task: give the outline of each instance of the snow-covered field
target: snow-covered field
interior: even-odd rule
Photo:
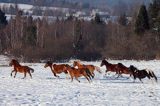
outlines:
[[[26,106],[38,106],[36,105],[45,106],[87,106],[85,105],[95,106],[99,105],[100,106],[160,106],[160,82],[156,83],[147,79],[143,79],[144,83],[140,83],[138,79],[134,84],[132,78],[128,79],[124,78],[115,79],[115,77],[111,76],[115,74],[110,73],[109,77],[104,77],[104,73],[102,74],[96,73],[96,76],[92,83],[88,83],[86,79],[80,78],[81,83],[79,83],[75,80],[71,83],[70,79],[66,79],[66,76],[63,74],[60,75],[60,78],[55,78],[52,74],[49,68],[44,69],[44,63],[24,63],[35,69],[35,71],[32,75],[34,76],[32,80],[28,75],[26,79],[21,79],[23,76],[23,74],[17,73],[17,78],[10,77],[10,73],[13,68],[8,66],[9,61],[8,57],[0,56],[0,106],[17,106],[21,105]],[[131,64],[136,66],[140,69],[147,68],[152,69],[158,77],[158,81],[160,78],[160,61],[156,60],[146,61],[139,61],[125,60],[121,61],[113,60],[109,60],[109,62],[114,63],[121,62],[127,66],[131,65]],[[85,64],[93,64],[97,66],[101,65],[99,60],[98,62],[82,62]],[[105,67],[100,67],[103,72],[105,71]],[[72,64],[72,61],[68,63],[68,64]]]

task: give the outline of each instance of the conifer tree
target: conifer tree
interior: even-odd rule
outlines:
[[[1,29],[8,24],[7,23],[6,17],[4,12],[0,10],[0,29]]]
[[[138,15],[136,19],[135,26],[135,32],[138,34],[146,32],[145,31],[150,29],[149,25],[149,21],[148,14],[146,8],[146,6],[145,5],[141,5]]]
[[[125,13],[121,15],[120,15],[118,19],[118,23],[123,26],[126,26],[127,24],[127,18]]]
[[[154,0],[151,4],[150,2],[149,9],[149,16],[151,29],[155,31],[160,32],[160,0]]]

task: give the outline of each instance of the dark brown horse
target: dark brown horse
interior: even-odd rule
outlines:
[[[70,74],[71,78],[71,82],[72,82],[74,77],[79,83],[80,81],[79,82],[78,77],[84,76],[88,81],[90,83],[92,75],[89,70],[88,68],[79,68],[77,69],[73,67],[69,66],[67,66],[66,69],[69,74]]]
[[[26,76],[27,72],[30,76],[32,78],[31,72],[33,73],[34,72],[34,69],[31,68],[27,66],[23,66],[19,64],[19,62],[17,60],[13,59],[11,60],[11,62],[9,63],[10,66],[14,66],[14,70],[11,72],[11,77],[13,72],[15,72],[14,79],[16,77],[17,72],[24,73],[24,77],[23,77],[23,80]],[[32,71],[30,72],[30,71]]]
[[[153,71],[145,69],[141,70],[139,70],[135,67],[132,65],[129,67],[133,74],[134,80],[137,78],[143,83],[141,79],[148,77],[147,78],[149,79],[154,78],[157,83],[157,78]]]
[[[112,72],[116,72],[116,74],[119,74],[119,72],[117,68],[118,64],[112,64],[107,61],[104,59],[103,59],[100,66],[101,66],[101,67],[105,65],[106,67],[106,73],[110,71]]]
[[[131,69],[125,66],[121,63],[118,63],[116,70],[117,69],[119,73],[119,76],[123,74],[129,74],[130,76],[131,77],[133,73],[131,72],[133,71],[129,70]]]
[[[93,76],[95,76],[94,72],[95,70],[100,73],[101,73],[101,71],[99,67],[92,65],[86,65],[82,64],[78,61],[74,61],[73,66],[76,67],[77,66],[79,68],[88,68],[92,75]]]
[[[68,74],[67,70],[65,70],[66,68],[65,67],[69,65],[65,64],[62,64],[58,65],[51,63],[53,62],[48,61],[45,65],[44,68],[49,67],[50,67],[51,70],[55,77],[60,77],[55,74],[59,74],[63,73]]]

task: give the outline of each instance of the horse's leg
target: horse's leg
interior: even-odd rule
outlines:
[[[143,80],[142,82],[141,78],[138,79],[143,83]]]
[[[80,84],[80,82],[76,76],[75,79],[79,82]]]
[[[89,84],[91,80],[85,75],[84,77],[88,80]]]
[[[157,78],[155,74],[154,73],[153,71],[152,74],[156,82],[157,82]]]
[[[24,72],[24,77],[22,78],[23,80],[26,76],[26,72]]]
[[[16,70],[12,70],[11,74],[10,74],[12,78],[12,73]]]
[[[95,76],[94,72],[92,72],[93,78]]]
[[[70,79],[69,74],[66,74],[66,79]]]
[[[107,76],[107,71],[108,73],[107,69],[105,72],[105,76]]]
[[[122,73],[123,75],[122,71],[118,71],[117,74],[118,74],[118,78],[121,76],[123,79]]]
[[[70,74],[71,78],[71,82],[73,82],[73,76],[71,75]]]
[[[14,79],[16,77],[17,71],[15,71]]]
[[[88,70],[86,70],[85,73],[82,74],[88,76],[88,77],[91,81],[92,77],[93,79],[94,77],[92,72]]]
[[[28,74],[29,74],[31,78],[32,80],[32,76],[29,70]]]
[[[55,75],[54,76],[59,78],[59,75],[58,77],[54,71],[51,72]]]
[[[133,83],[135,83],[135,79],[134,78]]]
[[[118,75],[116,78],[117,79],[121,76],[122,76],[120,72],[121,71],[116,71],[116,74],[115,75],[119,74]]]

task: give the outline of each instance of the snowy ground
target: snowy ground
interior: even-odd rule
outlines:
[[[66,79],[64,74],[60,74],[60,79],[54,77],[51,72],[49,68],[44,69],[44,64],[40,63],[32,64],[34,63],[25,63],[36,70],[33,74],[33,80],[28,75],[26,79],[21,79],[24,75],[18,73],[16,78],[10,77],[10,73],[12,69],[11,67],[8,67],[8,63],[9,59],[3,56],[0,56],[0,106],[17,106],[21,105],[26,106],[30,105],[51,106],[87,106],[85,105],[95,106],[99,105],[100,106],[160,106],[160,82],[156,83],[148,80],[149,79],[143,79],[143,84],[136,80],[136,83],[134,83],[132,78],[128,79],[124,78],[116,79],[110,74],[108,78],[104,77],[104,73],[102,74],[96,73],[96,77],[90,85],[84,78],[80,78],[81,83],[78,83],[75,79],[71,84],[70,79]],[[140,69],[147,68],[152,69],[160,80],[160,61],[155,60],[149,61],[131,61],[126,60],[122,61],[109,60],[109,62],[114,63],[121,62],[128,66],[132,64],[136,66]],[[84,64],[93,64],[99,66],[101,62],[84,62]],[[105,67],[100,68],[104,71]],[[70,65],[73,62],[69,62]]]

